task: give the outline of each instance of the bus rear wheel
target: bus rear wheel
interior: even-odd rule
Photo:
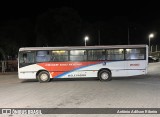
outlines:
[[[37,77],[40,83],[41,81],[41,83],[44,82],[49,82],[50,80],[49,73],[46,71],[41,71],[38,75],[38,77]]]
[[[107,70],[103,70],[99,72],[98,76],[101,81],[110,81],[111,79],[111,73]]]

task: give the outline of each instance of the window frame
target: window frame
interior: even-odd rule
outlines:
[[[69,59],[69,50],[50,50],[51,60],[51,62],[66,62],[71,61]],[[52,57],[53,54],[52,51],[67,51],[67,53],[68,55],[66,55],[68,59],[67,61],[56,61],[52,60],[53,55]]]
[[[100,49],[88,49],[87,52],[87,61],[106,61],[106,53],[105,55],[105,60],[89,60],[89,56],[88,52],[91,50],[104,50],[105,54],[106,52],[106,49],[102,49],[104,48]]]
[[[125,53],[124,51],[125,55],[125,56],[124,56],[126,61],[130,61],[141,60],[146,60],[146,48],[141,47],[143,48],[125,48]],[[126,59],[126,53],[127,51],[126,50],[129,49],[144,49],[144,59]]]
[[[30,65],[38,63],[36,61],[36,51],[21,51],[23,52],[19,52],[18,55],[19,68]],[[22,56],[23,57],[23,54],[27,53],[25,54],[29,53],[33,53],[34,57],[33,56],[34,62],[29,63],[21,62],[20,63],[20,58],[19,58],[21,54]],[[22,58],[22,59],[23,59],[23,58]]]
[[[74,62],[83,62],[88,61],[88,58],[87,49],[71,49],[73,50],[69,50],[69,60],[67,61]],[[75,61],[71,60],[71,56],[79,56],[77,55],[71,55],[71,51],[76,51],[77,50],[82,50],[86,51],[86,60],[77,60]]]
[[[123,56],[123,59],[119,60],[106,60],[109,61],[125,61],[125,52],[123,52],[123,54],[120,55],[124,55]],[[125,48],[110,48],[105,50],[115,50],[118,49],[116,50],[120,49],[124,49],[122,50],[125,51]],[[121,54],[115,54],[115,55],[119,55]],[[111,54],[109,55],[114,55],[112,54]]]
[[[36,58],[37,56],[37,52],[40,51],[48,51],[48,52],[51,57],[51,53],[50,50],[36,50],[35,53],[35,62],[37,63],[50,62],[51,62],[51,58],[50,61],[44,61],[38,62]]]

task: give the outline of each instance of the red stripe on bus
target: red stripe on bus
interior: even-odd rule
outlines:
[[[100,62],[47,62],[43,63],[38,63],[38,65],[42,67],[48,71],[54,71],[49,73],[53,76],[51,77],[54,78],[54,77],[59,75],[62,74],[62,73],[71,71],[78,68],[91,65],[99,63]],[[60,72],[63,71],[64,71],[64,72]],[[57,72],[54,72],[55,71]]]

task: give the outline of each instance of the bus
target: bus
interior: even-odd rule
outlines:
[[[27,47],[21,48],[19,49],[18,62],[18,75],[19,79],[36,79],[40,82],[47,82],[51,80],[49,79],[56,78],[91,78],[96,77],[100,79],[102,81],[109,81],[114,77],[126,77],[130,76],[143,75],[147,74],[148,60],[148,46],[146,45],[112,45],[108,46],[81,46],[59,47]]]

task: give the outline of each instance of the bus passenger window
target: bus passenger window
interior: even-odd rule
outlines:
[[[52,58],[51,60],[54,61],[58,62],[61,61],[68,61],[68,51],[64,50],[53,50],[51,54]]]
[[[36,61],[39,62],[45,62],[50,61],[51,58],[49,54],[49,51],[38,51],[36,57]]]
[[[106,60],[105,50],[88,50],[88,60]]]
[[[138,49],[134,48],[136,49],[126,49],[125,56],[126,60],[138,60],[141,59],[139,60],[143,59],[141,60],[145,59],[145,49],[141,48],[136,48]]]

